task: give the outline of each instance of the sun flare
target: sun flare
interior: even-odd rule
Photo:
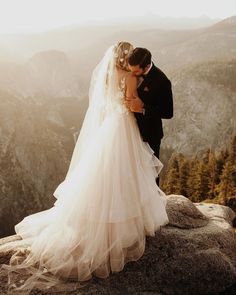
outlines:
[[[161,16],[182,17],[198,17],[204,15],[214,18],[224,18],[236,14],[236,0],[197,0],[168,0],[164,1],[158,0],[147,0],[144,2],[140,0],[129,1],[123,0],[101,0],[97,1],[89,0],[84,1],[78,0],[0,0],[0,33],[25,32],[33,32],[42,31],[62,26],[82,23],[88,21],[104,20],[125,17],[129,17],[144,15],[150,13],[156,14]]]

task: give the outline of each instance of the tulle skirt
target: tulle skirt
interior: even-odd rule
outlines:
[[[117,112],[106,117],[99,129],[79,160],[62,183],[58,186],[53,194],[56,200],[52,208],[28,216],[15,226],[15,230],[22,240],[0,246],[0,251],[21,246],[28,247],[29,251],[28,260],[19,263],[18,270],[27,266],[31,267],[36,262],[41,268],[41,274],[47,270],[57,278],[73,278],[79,281],[89,280],[93,274],[98,277],[105,278],[109,276],[110,272],[120,272],[128,261],[136,261],[143,255],[145,248],[145,235],[154,236],[157,230],[169,222],[166,210],[167,195],[156,185],[155,180],[163,166],[148,144],[142,141],[133,113],[121,113]],[[39,269],[37,274],[32,271],[31,282],[36,281],[40,274]]]

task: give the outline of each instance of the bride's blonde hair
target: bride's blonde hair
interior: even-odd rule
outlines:
[[[115,45],[114,52],[116,59],[116,65],[120,68],[124,70],[127,70],[128,68],[128,58],[131,53],[133,50],[134,49],[132,44],[128,42],[122,41],[120,41]]]

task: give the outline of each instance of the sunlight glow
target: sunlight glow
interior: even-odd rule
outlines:
[[[118,1],[110,0],[50,0],[0,0],[0,33],[7,32],[33,32],[42,31],[57,27],[99,20],[107,20],[117,18],[146,15],[151,13],[162,16],[183,17],[198,17],[204,15],[214,18],[224,18],[236,14],[236,0],[147,0],[143,1],[139,0],[116,0]]]

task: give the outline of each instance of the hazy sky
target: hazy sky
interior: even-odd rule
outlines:
[[[206,15],[212,18],[224,18],[229,16],[236,15],[236,0],[116,0],[65,0],[0,0],[0,33],[5,32],[34,31],[41,31],[60,26],[73,24],[93,20],[103,20],[111,18],[116,18],[124,16],[137,16],[152,13],[162,16],[168,16],[179,17],[183,16],[192,17],[197,17],[202,15]]]

